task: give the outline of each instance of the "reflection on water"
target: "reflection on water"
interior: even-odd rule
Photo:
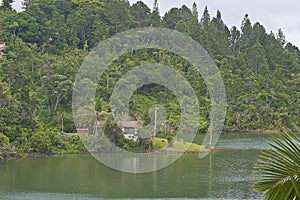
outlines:
[[[146,173],[156,171],[161,169],[169,165],[177,160],[181,155],[179,154],[175,154],[153,153],[137,153],[134,155],[129,154],[125,152],[121,152],[123,153],[111,153],[113,154],[105,153],[94,153],[93,156],[99,161],[105,165],[111,168],[115,169],[119,171],[131,173]]]
[[[231,134],[223,134],[220,139],[216,146],[223,149],[241,149],[245,150],[248,149],[252,149],[261,150],[269,148],[270,147],[266,144],[271,141],[271,138],[276,135],[264,134],[244,134],[235,133]]]
[[[197,155],[184,155],[172,165],[164,169],[155,172],[143,174],[131,174],[119,172],[103,165],[89,155],[77,155],[35,159],[22,160],[6,162],[0,165],[0,199],[60,199],[64,200],[73,199],[87,199],[128,198],[176,198],[180,199],[184,198],[211,199],[261,199],[259,195],[255,194],[252,189],[253,181],[252,169],[258,156],[258,150],[265,146],[265,141],[270,137],[265,135],[251,136],[242,136],[240,140],[234,135],[230,134],[221,138],[219,145],[229,148],[219,152],[212,153],[203,159],[199,159]],[[243,149],[247,140],[249,141],[248,148]],[[130,167],[133,161],[128,161]],[[256,144],[255,148],[249,148]],[[231,149],[230,145],[236,147]]]

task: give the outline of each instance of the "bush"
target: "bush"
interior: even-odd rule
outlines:
[[[30,152],[34,153],[51,154],[51,140],[48,134],[44,132],[35,132],[30,138],[29,140],[30,144]]]
[[[5,159],[9,157],[9,154],[11,149],[9,141],[9,138],[5,135],[2,133],[0,133],[0,160],[4,158]]]

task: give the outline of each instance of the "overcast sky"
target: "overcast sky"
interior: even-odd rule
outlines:
[[[215,16],[218,9],[222,12],[222,17],[226,24],[230,27],[235,26],[240,27],[241,22],[245,14],[249,14],[250,19],[253,24],[258,21],[266,28],[268,32],[272,31],[276,33],[279,28],[282,28],[286,36],[287,40],[300,47],[300,1],[298,0],[227,0],[158,0],[159,5],[160,13],[163,14],[168,11],[173,7],[180,7],[184,4],[191,8],[194,1],[198,6],[199,17],[201,17],[205,6],[207,5],[210,12],[211,16]],[[142,0],[152,9],[154,0]],[[137,0],[130,0],[131,3],[137,2]]]
[[[240,27],[241,22],[245,13],[249,14],[250,19],[253,24],[258,21],[266,28],[268,32],[272,31],[276,33],[279,28],[281,28],[285,34],[287,40],[300,47],[300,1],[298,0],[226,0],[158,0],[161,15],[168,11],[173,7],[180,7],[184,4],[191,8],[194,1],[197,3],[198,7],[199,17],[201,17],[205,6],[207,5],[210,12],[211,16],[215,16],[217,10],[219,9],[222,13],[222,17],[226,24],[230,27],[234,26]],[[141,0],[146,4],[152,9],[154,0]],[[21,6],[21,0],[15,0],[15,9],[19,10]],[[130,0],[131,4],[137,2],[137,0]]]

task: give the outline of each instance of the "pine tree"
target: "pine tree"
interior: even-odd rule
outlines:
[[[145,27],[150,26],[150,21],[151,11],[149,7],[144,3],[142,1],[138,1],[138,2],[132,5],[130,9],[130,12],[131,14],[137,22],[139,27]]]
[[[284,34],[282,30],[283,29],[279,29],[276,35],[276,38],[279,43],[283,46],[286,44],[286,39]]]
[[[129,0],[124,0],[125,5],[128,7],[130,7],[130,5]]]
[[[242,22],[241,29],[243,33],[243,34],[248,36],[248,33],[249,35],[252,29],[252,26],[250,21],[249,16],[247,13],[244,17],[243,21]]]
[[[240,32],[236,26],[233,26],[230,31],[231,32],[230,36],[231,35],[229,39],[230,49],[231,47],[232,53],[236,56],[238,55],[236,54],[240,51],[239,42],[241,34]]]
[[[207,30],[209,26],[210,22],[210,16],[207,6],[206,6],[200,23],[202,28]]]
[[[225,23],[223,22],[221,13],[218,9],[217,12],[215,19],[214,17],[211,23],[215,23],[214,24],[218,29],[222,29],[226,27]]]
[[[198,20],[198,12],[197,5],[194,1],[192,9],[192,13]]]
[[[242,33],[241,38],[242,42],[241,49],[242,51],[242,48],[245,53],[249,47],[249,46],[253,45],[253,38],[250,37],[252,32],[252,30],[253,28],[249,17],[248,14],[246,14],[242,22],[241,29]]]
[[[220,10],[217,10],[217,15],[216,16],[218,20],[219,21],[223,20],[222,19]]]
[[[12,10],[12,3],[15,1],[13,0],[2,0],[2,5],[0,6],[4,9],[7,9]]]
[[[159,12],[158,1],[159,0],[155,0],[154,3],[153,8],[153,12]]]
[[[149,17],[151,26],[157,27],[161,26],[161,18],[159,14],[158,0],[155,0],[153,6],[153,10]]]
[[[32,1],[30,0],[22,0],[21,5],[22,5],[22,9],[26,9],[27,5]]]
[[[218,9],[217,13],[216,17],[215,17],[211,20],[209,32],[208,34],[210,35],[212,42],[213,48],[215,52],[215,55],[220,59],[221,57],[225,57],[231,54],[230,43],[229,39],[231,36],[230,32],[228,28],[223,21],[221,17],[221,13]]]

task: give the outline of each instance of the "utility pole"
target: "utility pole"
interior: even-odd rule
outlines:
[[[61,131],[63,134],[64,130],[64,121],[65,113],[63,112],[57,112],[57,115],[60,117],[61,121]]]
[[[154,132],[153,136],[155,136],[157,131],[157,114],[158,108],[159,107],[155,106],[155,110],[154,123]]]
[[[61,121],[61,128],[62,128],[61,132],[64,133],[64,118],[62,116]]]

